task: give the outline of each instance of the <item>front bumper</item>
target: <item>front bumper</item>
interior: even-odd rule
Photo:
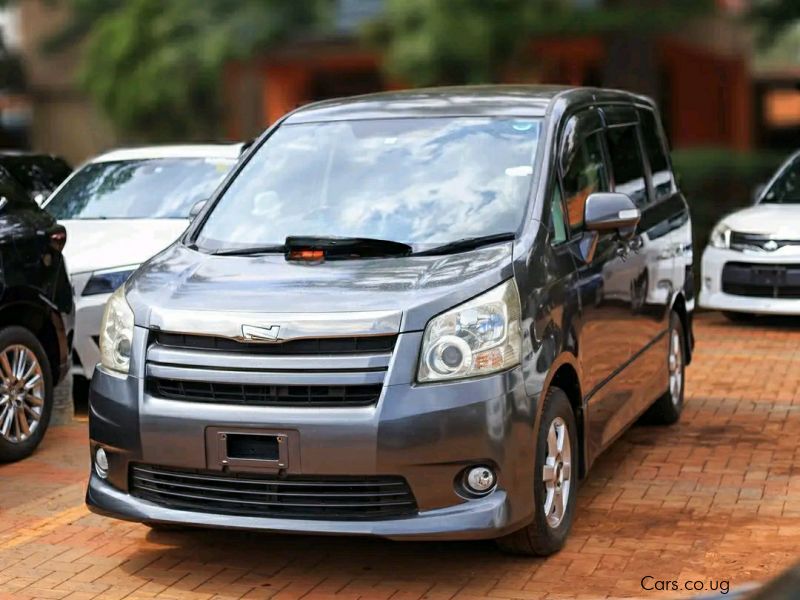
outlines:
[[[787,246],[786,251],[778,251],[769,253],[761,252],[745,252],[708,246],[704,251],[702,261],[702,280],[699,303],[702,308],[727,311],[779,315],[800,315],[800,299],[784,298],[755,297],[731,294],[723,292],[722,275],[724,266],[728,263],[742,263],[767,266],[772,265],[800,265],[800,254],[793,248]]]
[[[387,380],[376,406],[317,409],[213,404],[171,400],[150,396],[141,377],[113,375],[98,366],[90,388],[90,432],[92,455],[99,445],[105,448],[110,465],[106,481],[93,473],[85,501],[93,511],[127,520],[304,533],[368,535],[422,539],[476,539],[497,537],[526,525],[533,517],[534,433],[538,399],[526,395],[521,367],[491,376],[443,384],[416,385],[412,382],[422,332],[399,335],[391,380]],[[141,463],[167,468],[222,471],[208,447],[209,429],[233,426],[285,432],[294,440],[286,475],[307,477],[356,476],[391,476],[404,478],[416,501],[417,513],[381,520],[265,517],[197,512],[159,504],[130,493],[130,466]],[[491,465],[499,476],[496,490],[481,498],[469,498],[457,488],[458,475],[469,465]],[[407,369],[411,378],[398,384],[399,372]]]

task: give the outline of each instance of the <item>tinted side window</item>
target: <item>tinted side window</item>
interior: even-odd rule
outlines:
[[[618,127],[612,127],[607,130],[607,135],[610,158],[615,184],[615,191],[627,194],[637,206],[644,206],[647,202],[647,192],[644,165],[637,132],[635,124]]]
[[[587,136],[577,144],[566,158],[562,180],[566,202],[568,223],[571,231],[577,231],[583,227],[585,202],[590,194],[602,191],[609,191],[609,180],[604,160],[600,132],[596,132]]]
[[[651,169],[656,201],[674,193],[674,180],[667,156],[666,145],[662,139],[655,115],[652,111],[645,109],[640,109],[641,129],[646,153]]]

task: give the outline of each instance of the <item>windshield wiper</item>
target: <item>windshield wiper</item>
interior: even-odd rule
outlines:
[[[384,257],[395,256],[406,256],[412,253],[413,248],[409,245],[401,242],[376,238],[354,237],[298,236],[290,236],[286,238],[285,247],[287,254],[291,255],[293,251],[322,251],[326,259]]]
[[[213,255],[251,255],[273,253],[285,254],[291,259],[294,252],[309,251],[321,251],[325,259],[361,258],[399,256],[408,256],[413,250],[410,245],[390,240],[356,237],[293,236],[288,236],[284,245],[269,245],[235,248],[224,248],[213,251]]]
[[[412,255],[419,256],[440,255],[453,254],[472,250],[484,246],[507,241],[515,240],[516,234],[512,232],[505,232],[496,234],[460,239],[427,250],[416,252]]]
[[[233,248],[223,248],[210,252],[214,255],[249,255],[273,253],[278,253],[282,254],[286,252],[286,247],[283,245],[263,245],[265,246],[260,246]]]

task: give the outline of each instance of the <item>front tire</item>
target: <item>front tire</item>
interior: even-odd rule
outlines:
[[[538,432],[534,484],[535,515],[531,524],[497,540],[499,547],[506,552],[525,555],[546,556],[555,553],[563,547],[573,522],[577,492],[577,483],[579,450],[575,417],[567,395],[561,389],[553,387],[547,393]]]
[[[10,326],[0,330],[0,462],[16,461],[29,456],[39,444],[48,426],[53,406],[53,387],[51,366],[43,347],[33,333],[24,327]]]

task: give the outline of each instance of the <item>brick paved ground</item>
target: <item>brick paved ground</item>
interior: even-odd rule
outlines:
[[[88,513],[82,504],[88,462],[85,423],[51,429],[41,451],[23,463],[0,466],[0,598],[336,598],[344,600],[359,598],[426,599],[465,598],[551,599],[561,598],[664,597],[640,588],[641,578],[727,580],[734,586],[774,575],[800,558],[800,464],[797,447],[800,430],[800,326],[783,321],[753,327],[732,326],[716,315],[702,317],[697,327],[698,348],[689,379],[687,408],[680,426],[667,429],[636,427],[604,454],[580,492],[578,517],[566,550],[546,561],[499,555],[490,543],[397,543],[379,540],[285,536],[199,531],[157,534],[142,526],[109,520]]]

